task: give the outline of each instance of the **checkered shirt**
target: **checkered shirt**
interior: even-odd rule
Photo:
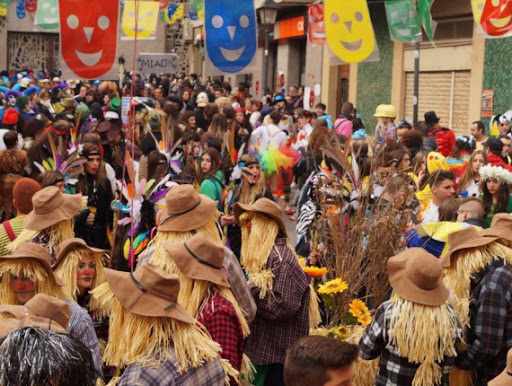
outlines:
[[[263,299],[259,299],[259,288],[251,287],[256,303],[257,309],[256,317],[251,326],[251,331],[246,344],[246,353],[254,364],[258,365],[275,364],[283,364],[285,359],[287,349],[301,337],[308,335],[309,329],[308,309],[309,303],[309,288],[306,276],[292,252],[287,246],[286,239],[280,238],[276,242],[269,255],[267,269],[271,269],[274,275],[272,292]]]
[[[201,385],[216,386],[225,386],[224,372],[219,359],[209,361],[198,367],[189,370],[180,374],[176,365],[177,359],[174,353],[174,349],[172,349],[172,354],[171,358],[158,367],[154,368],[148,367],[144,367],[136,363],[128,366],[116,384],[118,386],[197,386]]]
[[[506,366],[506,357],[508,349],[512,347],[512,265],[506,263],[501,259],[488,265],[474,276],[471,283],[470,320],[470,327],[465,330],[468,349],[456,358],[456,366],[462,369],[476,369],[477,377],[477,385],[487,385],[488,381],[497,376]]]
[[[378,373],[375,385],[380,386],[405,385],[411,385],[419,364],[410,363],[407,358],[400,357],[395,346],[391,345],[388,340],[389,334],[384,330],[389,326],[395,303],[391,301],[385,302],[377,309],[370,325],[368,325],[359,343],[360,351],[360,355],[363,359],[370,360],[374,359],[380,356],[380,361]],[[455,360],[455,357],[445,357],[445,361],[440,364],[442,372],[442,386],[449,386],[449,375]],[[454,333],[458,337],[463,333],[460,324],[458,324],[457,329]],[[456,318],[456,312],[450,305],[450,310]],[[458,347],[460,339],[456,339],[455,347]]]

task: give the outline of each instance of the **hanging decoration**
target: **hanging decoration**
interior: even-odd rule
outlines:
[[[0,0],[0,17],[4,17],[8,15],[7,14],[11,1],[9,0]]]
[[[189,16],[192,21],[204,21],[204,4],[203,0],[190,0],[189,5]]]
[[[324,8],[323,4],[312,4],[308,6],[308,39],[311,44],[320,45],[324,45],[326,42],[326,38],[324,16]]]
[[[137,38],[138,40],[149,39],[155,39],[155,33],[158,20],[159,2],[127,1],[126,0],[123,12],[122,21],[122,29],[124,33],[123,40],[131,40]],[[136,24],[136,13],[138,12],[138,19]],[[136,31],[136,25],[137,27],[137,34]],[[138,10],[136,8],[137,5]]]
[[[159,3],[159,10],[162,10],[160,11],[167,9],[167,7],[169,3],[169,1],[167,0],[154,0]]]
[[[377,47],[373,28],[366,1],[364,0],[325,0],[325,23],[327,42],[330,49],[336,56],[344,62],[351,63],[361,62],[369,58]]]
[[[117,63],[117,35],[119,19],[119,0],[86,1],[80,0],[59,0],[61,63],[63,63],[63,77],[68,79],[73,78],[96,79],[101,78],[111,71],[118,71],[114,67]]]
[[[47,30],[55,29],[59,27],[59,15],[58,0],[39,0],[39,3],[37,7],[35,19],[34,24],[38,25],[41,28]]]
[[[429,41],[433,41],[436,27],[437,23],[432,19],[430,10],[432,5],[435,0],[418,0],[418,17],[429,40]]]
[[[27,12],[32,13],[36,11],[37,7],[37,0],[25,0],[25,8]]]
[[[237,73],[244,69],[252,60],[256,52],[257,45],[256,22],[255,10],[253,1],[225,0],[205,0],[205,23],[206,45],[208,55],[210,60],[216,68],[223,72],[230,73]]]
[[[392,40],[399,42],[410,43],[414,42],[419,34],[421,31],[421,27],[413,0],[389,0],[385,2],[386,14],[390,33]]]
[[[183,13],[184,15],[183,8],[183,4],[179,4],[169,3],[167,8],[168,9],[163,11],[164,16],[164,20],[167,24],[171,25],[177,22],[178,20],[183,19]]]
[[[487,38],[502,38],[512,36],[512,3],[507,0],[471,0],[474,18],[480,32]]]
[[[25,0],[18,0],[18,3],[16,9],[16,14],[19,19],[24,19],[26,16],[25,4]]]

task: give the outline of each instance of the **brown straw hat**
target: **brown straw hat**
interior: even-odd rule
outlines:
[[[58,276],[53,273],[51,266],[51,256],[47,249],[42,246],[41,245],[29,242],[25,242],[20,244],[12,255],[4,256],[0,256],[0,266],[3,261],[9,260],[20,259],[33,259],[40,263],[46,271],[50,277],[53,277],[55,281],[58,286],[63,287],[65,284]]]
[[[506,368],[496,377],[490,381],[489,380],[488,386],[512,386],[512,348],[509,350],[507,354],[506,361]]]
[[[217,202],[202,194],[198,194],[192,185],[180,185],[169,190],[165,197],[166,205],[166,213],[163,214],[161,221],[158,227],[158,231],[164,231],[185,232],[197,229],[209,222],[216,209]]]
[[[10,332],[16,329],[17,329],[19,322],[16,318],[7,318],[3,319],[0,319],[0,339],[2,339],[6,337]]]
[[[206,235],[198,233],[185,243],[177,242],[165,242],[165,249],[170,253],[172,258],[182,273],[192,279],[208,281],[224,287],[230,287],[223,266],[225,250],[223,246]]]
[[[445,303],[448,298],[449,290],[442,283],[441,279],[442,269],[440,260],[421,248],[409,248],[397,255],[392,257],[388,261],[388,272],[390,284],[398,296],[415,303],[430,306],[439,306]]]
[[[80,238],[70,238],[60,243],[57,249],[56,261],[53,267],[54,270],[63,260],[63,259],[69,252],[72,248],[79,247],[85,248],[92,253],[106,254],[110,252],[110,251],[104,249],[100,249],[88,246],[84,240]]]
[[[279,205],[273,201],[264,197],[259,199],[252,205],[246,204],[236,203],[234,207],[234,213],[236,222],[240,224],[240,216],[245,212],[254,212],[262,214],[269,218],[277,223],[282,234],[287,238],[287,233],[286,228],[282,219],[283,212]]]
[[[168,317],[176,319],[185,323],[194,324],[195,320],[182,306],[177,303],[178,295],[180,287],[178,276],[174,274],[167,274],[166,272],[154,265],[149,263],[144,263],[134,272],[123,272],[110,269],[105,269],[106,278],[113,293],[123,306],[125,308],[132,313],[144,316],[157,317]]]
[[[486,229],[481,232],[481,235],[485,237],[495,237],[502,238],[508,241],[512,241],[512,215],[507,213],[499,213],[494,215],[490,228]]]
[[[82,195],[78,194],[74,195],[66,195],[62,193],[58,187],[50,186],[39,191],[32,196],[33,209],[26,217],[24,221],[24,227],[30,230],[39,231],[61,222],[60,221],[72,219],[80,210],[82,203]]]
[[[482,247],[491,243],[498,239],[498,237],[491,237],[493,236],[484,237],[475,227],[471,226],[450,234],[449,233],[448,240],[449,251],[442,257],[442,266],[446,268],[451,266],[453,262],[452,257],[455,252],[466,249]]]

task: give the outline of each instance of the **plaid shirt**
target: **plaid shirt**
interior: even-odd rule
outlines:
[[[202,311],[196,316],[197,320],[205,326],[213,340],[219,343],[222,349],[221,353],[221,357],[229,361],[233,368],[240,371],[242,363],[242,357],[244,350],[244,337],[240,322],[233,306],[229,301],[216,291],[206,302]]]
[[[135,363],[128,366],[116,384],[118,386],[196,386],[200,385],[217,386],[225,386],[224,372],[219,359],[206,362],[202,366],[190,369],[186,372],[180,374],[176,365],[177,359],[174,353],[174,349],[172,349],[172,357],[160,366],[155,368],[145,367]]]
[[[487,382],[499,374],[506,366],[506,358],[508,349],[512,347],[512,265],[506,263],[501,259],[488,265],[474,276],[471,282],[470,313],[470,326],[466,330],[466,341],[469,349],[457,357],[456,366],[462,369],[475,369],[477,374],[477,385],[487,385]]]
[[[380,360],[378,373],[375,385],[380,386],[405,385],[411,385],[419,365],[409,362],[407,358],[400,357],[396,347],[390,344],[388,340],[389,335],[386,330],[386,326],[389,326],[395,303],[391,301],[386,301],[376,311],[371,323],[366,329],[359,343],[360,351],[360,355],[363,359],[372,360],[380,356]],[[449,386],[449,375],[456,357],[446,357],[444,362],[440,364],[442,372],[442,385]],[[462,328],[458,322],[457,330],[453,332],[459,337],[462,335]],[[450,305],[450,310],[456,318],[456,312]],[[455,343],[455,347],[458,347],[460,340],[458,337]]]
[[[87,347],[90,349],[96,370],[102,375],[102,363],[100,355],[99,343],[95,332],[92,320],[88,313],[76,303],[70,300],[65,300],[71,310],[71,316],[67,330],[67,333],[71,336],[82,342]]]
[[[301,337],[308,335],[309,329],[308,309],[310,296],[307,278],[292,252],[287,246],[286,239],[280,238],[276,242],[269,255],[267,268],[272,270],[274,277],[272,292],[263,299],[259,299],[259,287],[250,287],[256,301],[257,309],[256,317],[251,326],[251,332],[246,345],[246,353],[254,364],[258,365],[277,364],[284,364],[287,349]]]

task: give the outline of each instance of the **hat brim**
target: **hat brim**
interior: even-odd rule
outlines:
[[[147,292],[141,291],[132,280],[129,273],[110,269],[105,269],[105,273],[107,281],[113,293],[123,306],[129,311],[135,314],[152,317],[168,317],[190,324],[194,324],[195,320],[183,307],[176,303],[172,303],[168,300]]]
[[[201,200],[200,204],[191,211],[178,215],[170,215],[167,213],[163,216],[160,224],[156,230],[160,231],[185,232],[198,229],[209,222],[214,214],[217,206],[217,202],[202,194],[198,194]]]
[[[31,256],[27,254],[23,254],[17,255],[16,252],[12,255],[6,256],[0,256],[0,265],[4,261],[20,259],[31,259],[35,260],[41,264],[41,265],[46,271],[50,277],[53,277],[56,283],[60,287],[64,287],[65,283],[54,273],[51,267],[47,261],[40,258],[36,256]]]
[[[55,321],[56,320],[51,320],[46,318],[34,316],[27,316],[18,321],[17,330],[25,327],[36,327],[61,334],[66,334],[66,329]]]
[[[247,204],[236,203],[234,207],[234,214],[236,223],[240,225],[240,217],[244,212],[248,212],[259,213],[264,215],[270,218],[278,224],[280,231],[283,236],[288,237],[286,227],[282,219],[271,214],[260,210],[256,209],[253,205]]]
[[[478,237],[473,239],[449,249],[447,253],[442,257],[442,268],[446,268],[450,267],[452,263],[451,259],[454,253],[461,250],[480,247],[487,245],[497,240],[500,237],[492,236],[483,237],[480,233]]]
[[[93,253],[98,254],[109,254],[110,252],[109,250],[92,247],[88,246],[81,238],[82,242],[78,241],[69,243],[70,244],[66,245],[64,249],[60,251],[59,252],[56,257],[56,261],[54,265],[53,264],[53,269],[54,269],[64,260],[66,260],[62,258],[68,254],[70,250],[76,247],[81,247],[86,249]]]
[[[11,315],[15,318],[17,319],[21,319],[26,316],[24,309],[24,306],[16,305],[3,305],[1,306],[0,307],[0,314],[4,314],[6,313]]]
[[[183,243],[177,242],[166,242],[164,246],[182,273],[189,278],[196,280],[202,280],[211,282],[220,286],[230,288],[230,285],[226,278],[225,270],[221,267],[217,269],[201,263],[194,258],[186,249]]]
[[[25,217],[24,224],[24,228],[36,231],[40,231],[58,223],[61,221],[72,219],[79,211],[82,205],[82,195],[78,194],[73,195],[63,195],[64,199],[62,204],[57,209],[45,214],[36,214],[34,209]]]
[[[504,239],[512,242],[512,234],[509,230],[501,228],[488,228],[483,230],[480,234],[481,236],[486,237],[492,237]]]
[[[439,281],[438,286],[431,290],[423,290],[411,281],[407,274],[406,266],[407,260],[411,257],[406,254],[402,256],[395,256],[394,272],[389,272],[389,281],[393,289],[397,295],[405,299],[414,303],[433,307],[443,305],[447,300],[449,296],[449,289]]]
[[[18,320],[13,318],[8,318],[10,319],[3,319],[0,324],[0,339],[2,339],[6,337],[9,333],[18,328],[19,322]]]

